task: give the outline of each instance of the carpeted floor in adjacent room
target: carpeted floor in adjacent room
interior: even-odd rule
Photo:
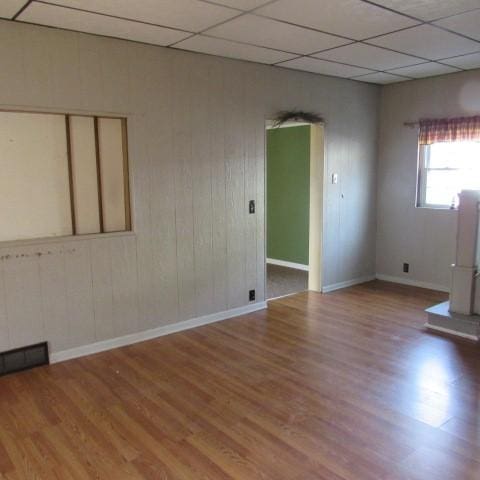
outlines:
[[[294,293],[305,291],[308,287],[308,272],[300,270],[269,264],[267,264],[267,299],[275,298]]]

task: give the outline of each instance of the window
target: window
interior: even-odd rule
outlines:
[[[12,112],[0,112],[0,241],[98,233],[130,230],[129,182],[128,176],[126,126],[126,119],[56,114]]]
[[[445,208],[453,208],[457,205],[459,193],[463,190],[480,190],[480,116],[467,117],[436,119],[427,119],[419,121],[419,160],[417,206],[422,207]]]
[[[457,205],[459,191],[467,189],[480,190],[480,142],[449,142],[433,143],[429,145],[419,145],[419,184],[418,207],[449,208]]]

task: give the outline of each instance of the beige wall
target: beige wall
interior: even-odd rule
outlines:
[[[71,235],[72,231],[68,169],[65,117],[58,115],[0,112],[0,191],[2,195],[0,209],[2,222],[0,226],[0,241],[52,236]]]
[[[376,213],[375,209],[376,131],[379,88],[366,84],[116,40],[39,27],[0,22],[0,105],[20,108],[127,115],[128,123],[134,233],[22,245],[0,245],[0,350],[49,339],[54,352],[248,304],[248,289],[256,289],[258,301],[264,299],[264,120],[279,110],[297,108],[317,111],[325,116],[327,180],[334,171],[340,175],[338,185],[326,184],[324,251],[324,284],[335,284],[374,273]],[[248,199],[257,199],[257,215],[248,215]]]
[[[390,276],[413,280],[432,286],[448,288],[450,284],[449,266],[454,260],[456,225],[456,211],[415,208],[417,168],[417,130],[404,127],[404,121],[415,121],[421,118],[457,116],[478,114],[480,110],[480,70],[467,72],[402,83],[385,87],[382,94],[378,188],[377,273]],[[410,262],[410,274],[402,274],[402,262]]]

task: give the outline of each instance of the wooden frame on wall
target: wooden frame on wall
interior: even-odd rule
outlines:
[[[15,109],[0,109],[0,113],[48,115],[62,115],[65,120],[65,128],[66,156],[68,172],[68,187],[71,217],[71,236],[78,236],[93,234],[128,232],[132,232],[131,205],[130,172],[129,170],[127,117],[123,116],[101,115],[91,115],[84,113],[57,112],[51,111]],[[93,119],[93,133],[95,148],[96,178],[91,180],[96,182],[98,195],[98,215],[99,223],[98,230],[81,233],[77,225],[78,219],[76,213],[77,200],[74,192],[76,188],[72,157],[72,117],[84,117]],[[122,166],[121,178],[122,182],[120,189],[122,193],[125,216],[124,227],[105,232],[104,221],[104,205],[105,199],[103,198],[101,172],[101,158],[99,144],[99,131],[98,124],[101,119],[119,120],[121,122],[120,129],[119,145],[116,151],[121,151],[121,158],[119,162]],[[20,236],[16,240],[26,240],[45,239],[51,237],[61,238],[63,236],[53,233],[47,236],[41,233],[37,236],[25,237]]]

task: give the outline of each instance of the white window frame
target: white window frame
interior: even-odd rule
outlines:
[[[454,171],[460,169],[450,168],[426,168],[426,165],[429,159],[430,153],[430,145],[426,145],[418,144],[418,162],[417,185],[417,192],[416,207],[419,208],[442,209],[452,209],[452,204],[430,204],[426,202],[426,188],[428,172],[431,171]]]

